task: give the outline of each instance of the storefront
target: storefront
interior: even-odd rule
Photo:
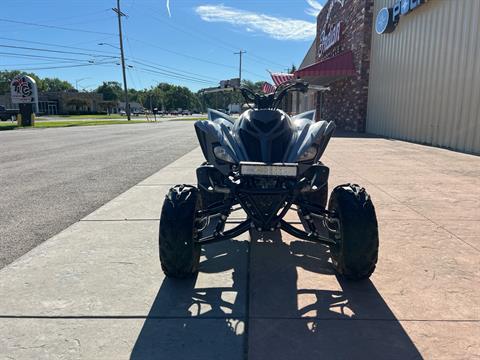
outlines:
[[[373,14],[373,0],[329,0],[317,18],[317,37],[313,45],[299,69],[295,75],[317,85],[325,85],[330,87],[332,91],[314,94],[317,111],[323,119],[332,120],[342,129],[360,132],[365,131],[365,123],[367,108],[368,85],[371,33]],[[313,51],[314,57],[310,56]]]
[[[316,51],[315,62],[301,67],[297,72],[297,76],[333,88],[330,92],[316,98],[317,109],[322,108],[321,118],[335,121],[340,128],[361,132],[365,131],[373,134],[472,153],[480,153],[480,5],[480,0],[449,1],[439,0],[361,0],[329,0],[317,19],[318,33],[315,43]]]

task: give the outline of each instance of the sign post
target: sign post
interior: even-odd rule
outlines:
[[[34,79],[26,75],[16,75],[11,82],[11,99],[13,104],[19,104],[20,115],[18,118],[18,126],[34,126],[34,115],[35,111],[38,111],[38,92],[37,85]]]

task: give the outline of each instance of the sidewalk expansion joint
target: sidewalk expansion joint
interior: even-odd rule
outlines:
[[[389,321],[398,322],[443,322],[466,323],[480,323],[480,319],[410,319],[388,318],[353,318],[319,317],[312,316],[296,317],[281,317],[255,316],[253,317],[249,317],[249,320],[307,320],[330,321],[363,321],[386,322],[391,322]]]
[[[155,219],[151,218],[153,219],[83,219],[78,222],[135,222],[154,221],[158,221],[161,219],[157,218]]]
[[[64,315],[51,316],[45,315],[0,315],[0,319],[37,319],[54,320],[58,319],[73,320],[104,320],[117,319],[121,320],[123,319],[127,320],[132,319],[146,319],[144,320],[152,319],[156,319],[160,320],[164,319],[169,320],[183,319],[194,320],[212,320],[233,319],[244,320],[247,318],[244,316],[227,316],[230,314],[225,314],[225,316],[160,316],[138,315]]]
[[[156,183],[154,184],[138,184],[134,186],[137,187],[161,187],[168,186],[173,187],[177,184],[171,183]]]

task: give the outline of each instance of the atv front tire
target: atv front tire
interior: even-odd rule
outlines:
[[[370,197],[365,189],[357,185],[349,184],[337,186],[332,192],[329,203],[329,210],[335,213],[339,221],[339,232],[334,238],[337,244],[329,247],[333,266],[338,274],[350,280],[359,280],[367,278],[374,272],[378,258],[379,239],[378,236],[378,227],[375,210]]]
[[[201,207],[201,202],[198,189],[192,186],[184,185],[177,185],[170,189],[165,199],[161,214],[159,236],[159,250],[161,265],[166,276],[174,278],[185,278],[197,272],[200,258],[200,245],[195,240],[197,233],[195,226],[196,218],[196,213]]]

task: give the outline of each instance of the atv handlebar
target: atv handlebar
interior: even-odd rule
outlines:
[[[256,93],[249,88],[243,86],[239,87],[211,88],[201,90],[202,94],[211,93],[222,92],[239,90],[246,101],[248,105],[253,102],[256,109],[271,109],[276,110],[280,105],[282,100],[288,93],[293,91],[304,92],[308,91],[310,89],[318,91],[329,91],[331,88],[315,85],[311,85],[307,82],[300,80],[296,80],[292,82],[287,82],[278,86],[274,92],[269,94]]]
[[[298,81],[285,83],[278,86],[274,93],[268,94],[262,94],[256,93],[250,89],[245,87],[240,87],[241,92],[247,102],[254,102],[256,109],[271,109],[276,110],[280,105],[282,100],[288,93],[293,91],[304,92],[308,91],[309,89],[313,89],[319,91],[329,91],[331,88],[320,86],[310,85],[306,81],[296,80]]]

